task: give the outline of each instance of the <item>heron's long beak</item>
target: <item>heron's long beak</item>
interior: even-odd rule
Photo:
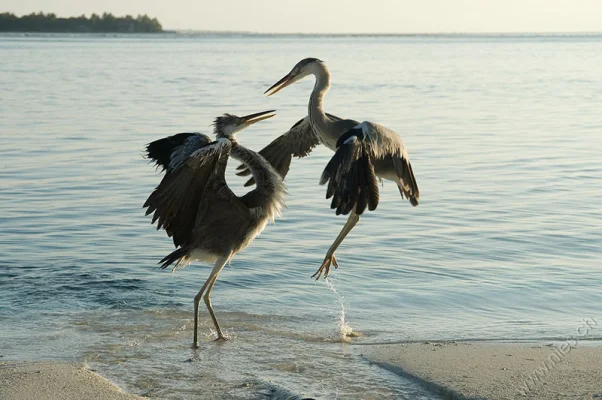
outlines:
[[[268,95],[269,96],[270,96],[276,93],[282,89],[286,87],[295,82],[294,77],[295,79],[295,75],[291,75],[291,73],[289,73],[263,93]],[[271,91],[273,92],[269,93],[267,93]]]
[[[244,120],[246,125],[248,126],[255,123],[272,117],[276,115],[274,110],[268,110],[270,111],[265,111],[248,115],[240,118]]]

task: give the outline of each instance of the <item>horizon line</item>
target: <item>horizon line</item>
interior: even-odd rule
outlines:
[[[272,35],[293,36],[322,36],[326,35],[331,36],[455,36],[492,36],[513,35],[517,36],[534,35],[602,35],[602,31],[493,31],[473,32],[469,31],[465,32],[460,31],[438,32],[270,32],[248,31],[226,30],[213,30],[191,29],[188,28],[184,29],[164,29],[162,33],[174,33],[185,34],[189,33],[196,34],[232,34],[266,36]]]

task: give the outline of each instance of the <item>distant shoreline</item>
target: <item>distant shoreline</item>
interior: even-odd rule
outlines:
[[[0,14],[0,32],[25,33],[160,33],[164,32],[160,23],[156,18],[152,18],[146,15],[117,17],[105,12],[102,15],[92,14],[89,18],[84,15],[77,17],[70,17],[66,18],[58,17],[52,13],[44,14],[43,12],[33,13],[19,17],[11,13],[5,12]]]

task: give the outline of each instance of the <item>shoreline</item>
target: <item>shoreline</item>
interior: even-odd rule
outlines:
[[[24,400],[28,399],[51,400],[78,400],[82,399],[115,400],[139,400],[145,398],[136,395],[123,392],[118,386],[94,371],[89,369],[85,363],[81,362],[39,361],[1,361],[0,366],[0,398],[7,400]]]
[[[602,398],[602,345],[592,346],[574,346],[568,340],[559,343],[539,342],[502,343],[459,341],[434,341],[406,343],[363,345],[358,347],[360,356],[379,367],[408,379],[414,380],[433,393],[449,399],[484,399],[491,400],[530,399],[585,399]]]
[[[546,341],[518,342],[488,342],[464,340],[460,341],[417,341],[380,344],[357,344],[354,351],[359,357],[378,367],[404,378],[418,383],[428,391],[445,399],[476,399],[499,400],[522,399],[591,399],[602,398],[602,343],[588,343],[584,346],[567,340],[551,343]],[[122,391],[118,386],[88,367],[85,362],[39,361],[1,361],[0,366],[0,398],[8,400],[22,400],[34,398],[44,400],[100,399],[115,400],[146,399],[140,396]]]

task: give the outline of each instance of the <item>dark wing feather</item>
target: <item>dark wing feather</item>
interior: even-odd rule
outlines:
[[[339,141],[337,150],[325,168],[319,184],[327,184],[326,198],[332,197],[331,208],[336,209],[336,213],[345,215],[354,210],[356,214],[361,215],[366,209],[373,210],[377,207],[379,199],[379,193],[375,171],[371,159],[372,155],[368,144],[365,140],[362,129],[358,127],[349,131],[343,135],[344,139]]]
[[[337,146],[341,146],[351,140],[358,140],[362,145],[363,157],[368,156],[370,160],[370,167],[366,163],[365,168],[371,168],[379,172],[379,176],[384,176],[396,182],[402,197],[408,199],[413,206],[417,206],[419,201],[419,191],[409,158],[408,150],[400,136],[392,130],[375,123],[365,121],[340,136],[337,142]],[[376,206],[374,198],[368,197],[372,201],[368,203],[368,208]],[[368,194],[372,195],[377,192],[371,189]],[[373,185],[369,181],[367,184]]]
[[[157,140],[146,145],[146,157],[156,163],[157,167],[161,167],[162,170],[167,170],[167,173],[171,172],[170,165],[175,158],[179,157],[185,160],[193,152],[213,142],[208,136],[198,133],[181,133]]]
[[[161,182],[145,202],[144,207],[148,207],[146,215],[153,213],[152,223],[157,222],[157,229],[164,228],[168,235],[173,237],[175,247],[181,246],[189,241],[192,232],[197,219],[197,214],[206,190],[230,190],[225,183],[224,173],[231,148],[230,140],[221,139],[198,149],[189,156],[180,166],[164,176]],[[225,185],[226,189],[221,188]]]
[[[309,123],[309,117],[307,116],[293,125],[290,130],[273,141],[259,152],[279,173],[283,179],[285,178],[290,168],[291,161],[293,156],[299,158],[307,156],[320,142]],[[250,175],[249,169],[243,165],[237,166],[237,175],[242,176],[246,176]],[[332,121],[340,121],[340,118],[330,114],[326,114]],[[255,183],[255,179],[251,178],[246,182],[245,186],[249,186]]]

